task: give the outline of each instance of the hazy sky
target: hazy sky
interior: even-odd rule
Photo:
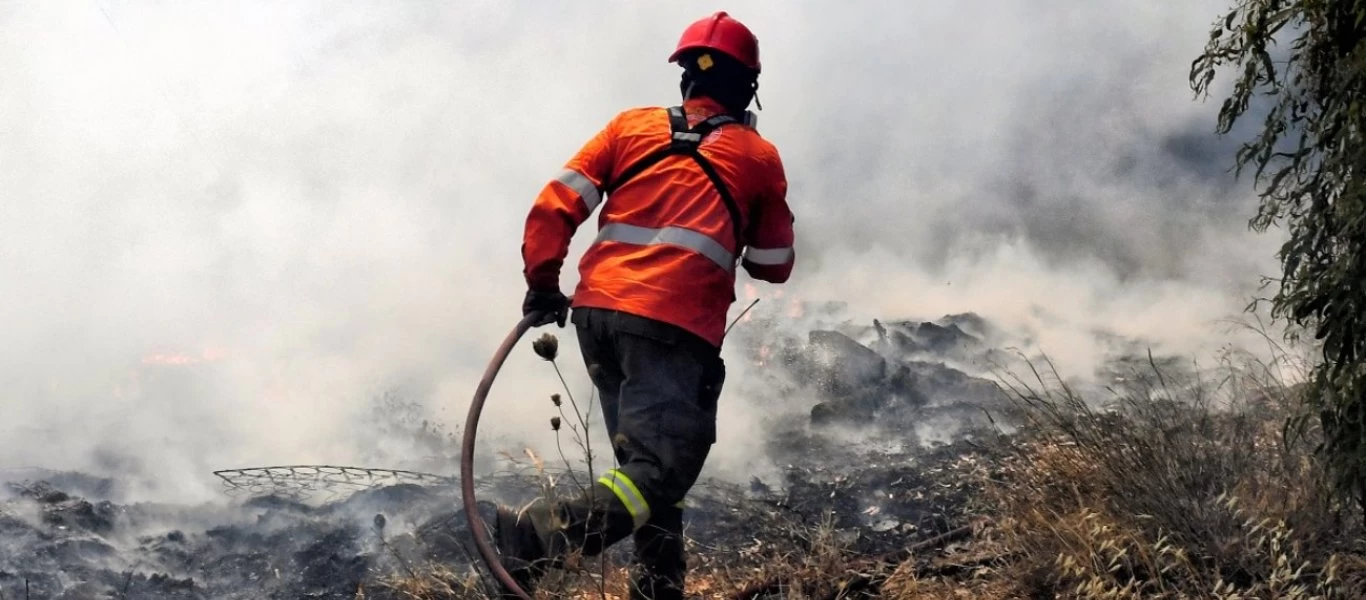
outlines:
[[[1228,181],[1233,146],[1212,136],[1216,103],[1197,103],[1186,84],[1187,69],[1226,2],[1065,1],[644,3],[640,2],[188,2],[0,2],[0,333],[0,467],[133,464],[197,490],[210,469],[261,464],[347,461],[370,443],[365,416],[375,393],[399,385],[445,423],[458,424],[489,354],[521,313],[520,228],[532,197],[582,143],[621,108],[676,102],[678,69],[664,62],[684,25],[721,7],[751,25],[762,42],[761,129],[786,160],[798,230],[798,265],[785,297],[847,301],[860,316],[921,317],[971,310],[1036,332],[1043,346],[1082,373],[1092,366],[1091,330],[1105,328],[1194,350],[1210,320],[1238,313],[1260,274],[1274,268],[1275,238],[1247,232],[1251,188]],[[553,374],[526,349],[510,362],[489,409],[485,436],[517,435],[545,445]],[[743,454],[748,398],[730,393],[717,465]],[[562,331],[568,375],[584,383],[571,333]],[[192,366],[143,365],[158,355],[197,358]],[[578,278],[571,263],[592,231],[577,237],[564,290]]]

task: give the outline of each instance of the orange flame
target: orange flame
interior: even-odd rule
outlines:
[[[760,346],[757,359],[755,361],[755,366],[764,366],[768,361],[771,354],[771,350],[769,344],[764,344]]]
[[[155,353],[144,356],[140,361],[145,365],[168,365],[177,366],[219,361],[226,357],[226,352],[220,348],[206,347],[197,355],[193,355],[178,353]]]

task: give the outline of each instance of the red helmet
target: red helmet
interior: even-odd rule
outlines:
[[[760,71],[760,64],[757,38],[745,25],[731,17],[724,11],[718,11],[712,15],[696,21],[685,29],[674,52],[669,58],[669,62],[675,62],[684,51],[695,49],[711,49],[729,55],[748,67]]]

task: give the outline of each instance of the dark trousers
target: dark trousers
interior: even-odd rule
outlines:
[[[671,325],[622,312],[591,308],[574,309],[572,320],[577,329],[582,356],[600,398],[604,420],[618,464],[617,470],[633,484],[648,505],[649,518],[632,524],[636,563],[632,589],[633,598],[681,598],[685,567],[682,500],[696,482],[715,439],[717,402],[726,374],[718,348],[691,333]],[[616,542],[608,535],[603,546]],[[625,526],[615,530],[625,534]]]

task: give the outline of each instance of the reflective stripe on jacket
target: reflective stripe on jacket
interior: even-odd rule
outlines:
[[[720,346],[728,310],[735,299],[735,269],[737,262],[755,279],[776,283],[787,281],[794,264],[793,216],[786,202],[787,183],[778,151],[749,124],[727,123],[700,140],[700,153],[708,160],[736,202],[742,222],[732,226],[732,216],[715,187],[698,163],[688,156],[669,156],[617,186],[614,181],[635,162],[669,145],[673,138],[667,108],[655,107],[622,111],[589,141],[541,191],[528,214],[522,248],[527,284],[534,289],[558,288],[560,271],[573,233],[601,205],[598,235],[579,263],[580,278],[572,304],[618,310],[674,324]],[[690,126],[722,112],[720,105],[704,97],[683,102]],[[738,249],[734,226],[739,228],[745,247]],[[609,199],[603,190],[609,186],[615,188]]]

